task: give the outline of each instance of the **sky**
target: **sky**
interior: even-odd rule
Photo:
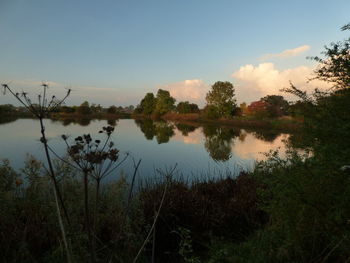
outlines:
[[[215,81],[229,81],[234,84],[238,103],[255,101],[266,95],[279,94],[281,88],[288,86],[291,80],[296,86],[308,90],[318,87],[323,88],[326,84],[316,81],[307,83],[316,65],[308,56],[319,55],[327,44],[349,38],[349,31],[340,31],[341,26],[350,22],[350,0],[296,0],[292,1],[252,0],[167,0],[83,1],[61,0],[57,1],[39,0],[0,0],[0,82],[9,84],[16,91],[27,91],[34,95],[39,93],[41,82],[49,82],[51,93],[62,97],[66,87],[72,88],[72,94],[67,101],[67,105],[79,105],[84,101],[104,105],[136,105],[147,92],[155,92],[160,88],[168,90],[179,101],[188,100],[203,106],[205,102],[205,95]],[[0,104],[16,103],[12,96],[0,94]]]

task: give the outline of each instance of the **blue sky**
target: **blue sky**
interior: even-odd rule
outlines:
[[[178,0],[118,1],[96,1],[0,0],[0,82],[10,82],[14,89],[34,89],[42,80],[53,84],[52,91],[60,94],[65,86],[71,86],[74,91],[67,104],[79,104],[84,100],[105,105],[122,105],[137,104],[147,91],[155,92],[159,88],[169,89],[178,100],[188,99],[203,105],[206,92],[215,81],[226,80],[235,83],[238,101],[253,101],[269,93],[276,93],[289,79],[302,86],[307,74],[311,72],[314,65],[304,57],[311,55],[318,55],[326,44],[349,37],[349,33],[340,31],[341,26],[350,22],[350,1],[337,0],[333,1],[233,1]],[[12,98],[0,95],[0,103],[13,103]],[[295,49],[295,52],[280,53]]]

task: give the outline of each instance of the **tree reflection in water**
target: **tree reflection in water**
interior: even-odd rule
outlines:
[[[240,136],[240,130],[235,128],[226,127],[212,126],[203,126],[203,132],[205,136],[205,145],[204,143],[205,148],[208,152],[211,158],[216,161],[225,161],[229,160],[232,154],[232,148],[233,138]]]
[[[17,120],[18,119],[17,117],[9,116],[0,116],[0,124],[4,124],[13,122]]]
[[[175,135],[174,130],[174,126],[171,124],[164,121],[154,121],[150,119],[146,119],[144,120],[135,120],[136,125],[138,126],[145,136],[147,140],[153,140],[154,136],[155,136],[158,143],[159,144],[165,143],[169,142],[170,138]]]
[[[107,121],[108,125],[111,125],[109,126],[115,127],[117,125],[117,121],[119,120],[115,119],[108,119]]]
[[[178,130],[181,131],[182,135],[187,137],[190,132],[194,132],[197,128],[197,127],[191,125],[180,123],[178,123],[175,125]]]
[[[153,140],[154,137],[156,133],[155,128],[155,126],[153,120],[149,119],[139,120],[135,119],[135,123],[140,129],[148,141],[149,140]]]
[[[210,157],[216,161],[226,161],[230,159],[232,155],[232,151],[235,137],[236,138],[243,143],[249,133],[259,140],[266,142],[273,142],[280,134],[279,132],[275,132],[268,130],[243,130],[233,127],[209,125],[204,125],[202,128],[205,139],[204,146]],[[170,138],[176,134],[174,132],[175,126],[185,138],[191,133],[195,131],[198,127],[192,125],[181,123],[177,123],[174,125],[165,121],[154,121],[150,119],[145,119],[143,120],[135,120],[136,125],[140,128],[147,140],[153,140],[155,137],[159,145],[160,144],[169,142]]]

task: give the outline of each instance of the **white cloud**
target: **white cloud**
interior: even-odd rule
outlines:
[[[199,79],[194,79],[190,80],[185,80],[185,81],[168,84],[161,87],[160,88],[168,90],[173,97],[179,102],[180,101],[188,101],[197,103],[201,104],[204,103],[204,98],[210,87],[210,86]]]
[[[269,95],[275,95],[279,94],[292,99],[293,97],[288,96],[284,93],[280,93],[280,89],[288,87],[290,81],[297,87],[307,91],[311,91],[316,88],[322,89],[330,86],[326,83],[318,80],[308,81],[313,75],[314,68],[306,66],[301,66],[284,70],[278,70],[273,63],[262,63],[257,66],[254,66],[250,64],[240,67],[240,69],[231,75],[236,79],[236,91],[239,101],[246,101],[248,102],[259,99],[264,96]]]
[[[261,60],[266,60],[268,59],[277,57],[278,58],[287,58],[299,55],[300,54],[309,50],[310,48],[310,46],[308,45],[303,45],[293,49],[288,49],[283,51],[279,53],[266,54],[262,56]]]

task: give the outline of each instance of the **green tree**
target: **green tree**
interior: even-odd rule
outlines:
[[[117,112],[117,107],[113,105],[111,106],[107,109],[108,114],[109,113],[112,114],[116,114]]]
[[[78,107],[77,112],[80,114],[87,115],[92,113],[91,109],[89,105],[89,102],[86,101],[84,102]]]
[[[198,113],[199,111],[198,105],[193,103],[190,103],[187,101],[183,102],[179,102],[176,108],[176,111],[181,114],[194,113]]]
[[[15,107],[13,105],[9,104],[3,104],[5,105],[0,105],[0,114],[7,114],[15,112]]]
[[[210,106],[217,108],[217,111],[220,117],[227,117],[232,116],[236,107],[235,91],[234,87],[231,83],[226,81],[226,82],[219,81],[213,84],[211,90],[207,93],[206,98],[207,105]]]
[[[157,93],[156,102],[155,113],[158,114],[162,115],[171,111],[175,109],[175,105],[174,105],[176,100],[172,97],[170,95],[169,91],[165,90],[159,89]]]
[[[264,101],[266,104],[266,110],[268,114],[269,117],[279,117],[287,114],[288,112],[289,105],[288,101],[285,100],[283,96],[273,95],[269,95],[262,98],[261,101]]]
[[[220,115],[217,107],[213,105],[206,105],[204,109],[204,116],[205,114],[206,118],[211,119],[216,119],[220,118]]]
[[[148,115],[152,114],[155,109],[156,105],[156,98],[155,98],[153,93],[147,93],[144,98],[143,98],[135,111],[138,113],[142,113]]]
[[[90,107],[92,113],[100,113],[102,112],[102,108],[100,104],[97,105],[93,103]]]

